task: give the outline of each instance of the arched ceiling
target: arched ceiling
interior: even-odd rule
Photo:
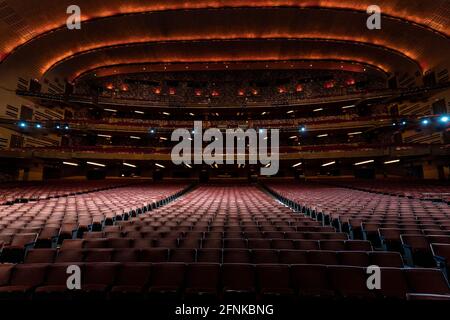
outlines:
[[[113,0],[105,1],[79,0],[83,21],[81,30],[68,30],[65,26],[67,7],[73,3],[68,0],[41,0],[33,4],[28,0],[2,0],[0,7],[0,84],[12,79],[17,82],[17,75],[27,78],[67,79],[71,81],[80,75],[102,68],[107,71],[109,66],[132,64],[153,64],[176,63],[196,64],[210,62],[239,62],[319,60],[336,61],[336,69],[341,67],[341,61],[352,62],[370,66],[392,74],[415,76],[448,61],[450,54],[450,0],[377,0],[383,14],[382,30],[370,30],[366,29],[367,7],[373,4],[371,0],[347,0],[273,1],[262,0],[250,1],[234,0],[224,1]]]

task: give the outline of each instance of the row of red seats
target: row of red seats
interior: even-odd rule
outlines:
[[[257,238],[243,239],[224,238],[218,247],[259,249],[287,249],[292,250],[296,249],[301,250],[323,250],[346,251],[372,251],[373,249],[369,241],[357,240],[309,240],[273,239],[267,238],[263,239]],[[158,247],[158,243],[156,243],[151,239],[115,238],[100,238],[96,239],[81,239],[65,240],[60,248],[65,249],[100,248],[130,248],[137,247],[139,248]],[[185,239],[178,239],[176,248],[202,248],[202,241],[209,238],[199,238],[195,237],[193,242]],[[205,242],[205,247],[209,246]]]
[[[265,264],[312,264],[335,265],[345,265],[367,267],[371,265],[376,265],[382,267],[403,267],[403,261],[399,253],[392,252],[360,251],[300,250],[246,249],[171,249],[161,248],[135,249],[39,249],[29,250],[25,258],[25,263],[64,263],[95,262],[152,262],[157,263],[161,262],[208,263],[242,263]]]
[[[69,291],[66,284],[68,264],[0,265],[0,300],[35,298],[36,299],[98,299],[148,296],[153,299],[161,297],[166,300],[170,298],[203,299],[221,300],[238,296],[241,302],[243,297],[253,300],[262,300],[277,297],[283,299],[295,299],[303,297],[361,298],[404,299],[411,295],[418,295],[422,298],[432,295],[444,295],[439,298],[449,299],[450,289],[442,273],[434,269],[415,269],[381,268],[381,290],[368,290],[366,268],[343,266],[305,265],[288,265],[214,264],[188,264],[172,263],[150,264],[89,263],[81,264],[82,276],[81,290]]]

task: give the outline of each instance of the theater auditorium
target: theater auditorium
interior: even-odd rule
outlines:
[[[113,302],[122,305],[136,301],[151,307],[168,306],[167,315],[210,317],[215,313],[275,316],[287,304],[294,310],[310,303],[353,302],[408,304],[450,302],[450,1],[396,0],[330,0],[324,1],[216,0],[75,0],[0,0],[0,303],[27,302]]]

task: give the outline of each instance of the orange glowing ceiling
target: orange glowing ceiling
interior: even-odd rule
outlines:
[[[83,21],[81,30],[71,31],[65,27],[67,7],[73,3],[68,0],[40,0],[38,6],[24,0],[4,0],[4,5],[9,13],[8,22],[0,25],[0,73],[5,70],[17,70],[26,77],[73,78],[89,70],[113,64],[181,62],[262,60],[319,59],[352,61],[375,66],[387,72],[411,75],[421,73],[447,62],[450,55],[449,26],[450,1],[396,0],[381,0],[376,3],[383,12],[382,29],[373,31],[365,28],[367,6],[374,4],[369,0],[307,0],[301,1],[285,0],[273,1],[263,0],[249,1],[237,0],[207,1],[153,0],[111,0],[107,1],[79,0]],[[169,44],[196,54],[188,57],[173,49],[166,53],[160,50],[160,56],[145,56],[145,49],[159,47],[166,48]],[[301,54],[292,55],[290,42],[315,40],[317,45],[308,52],[302,48]],[[227,53],[197,51],[198,43],[226,43],[230,45],[220,47]],[[248,51],[244,44],[253,41],[266,44],[260,53]],[[127,47],[132,47],[127,57],[119,55]],[[231,44],[242,41],[242,46]]]

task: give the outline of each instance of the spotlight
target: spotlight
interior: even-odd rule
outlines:
[[[429,119],[423,119],[421,122],[421,124],[426,126],[427,125],[430,123]]]
[[[26,122],[20,122],[19,125],[20,128],[26,128],[27,126]]]
[[[70,128],[67,124],[64,128],[65,130],[69,130]]]
[[[156,130],[152,128],[148,130],[150,131],[149,132],[150,134],[154,134],[156,131]]]
[[[407,123],[406,121],[402,121],[401,123],[404,127]]]
[[[438,120],[442,123],[448,123],[449,121],[449,116],[445,115],[446,116],[443,116]]]
[[[57,130],[61,129],[61,126],[60,125],[56,125],[56,129],[59,129]]]
[[[306,127],[305,126],[301,126],[299,129],[300,132],[306,132]]]
[[[39,124],[37,124],[34,126],[38,129],[41,129],[42,127],[42,125],[38,123]]]

